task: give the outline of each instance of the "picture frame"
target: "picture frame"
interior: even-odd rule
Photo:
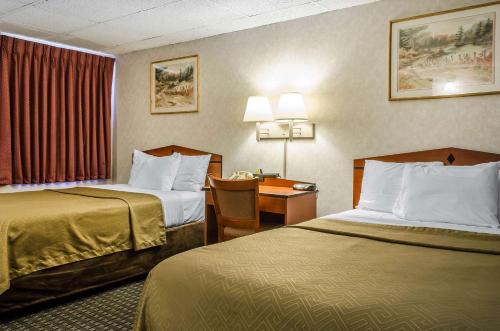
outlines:
[[[500,1],[399,19],[390,21],[389,36],[389,101],[445,98],[496,94],[500,93],[500,53],[498,49],[500,45],[500,26],[498,25],[500,17]]]
[[[199,59],[198,55],[187,56],[152,62],[150,66],[150,114],[171,114],[199,112]]]

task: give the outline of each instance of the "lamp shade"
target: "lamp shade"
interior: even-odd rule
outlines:
[[[285,120],[304,121],[308,119],[307,115],[305,111],[305,106],[303,96],[299,93],[290,93],[282,94],[279,99],[278,108],[276,116],[276,120]]]
[[[273,117],[271,107],[268,98],[264,96],[250,96],[248,99],[245,112],[243,122],[260,122],[273,121]]]

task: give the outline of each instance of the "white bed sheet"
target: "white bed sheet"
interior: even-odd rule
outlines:
[[[205,216],[204,210],[205,204],[205,195],[203,191],[198,192],[184,191],[167,191],[144,189],[135,188],[126,184],[107,184],[103,185],[91,186],[95,188],[132,192],[150,194],[159,198],[162,204],[164,216],[164,222],[166,227],[172,227],[199,220],[204,220]]]
[[[472,232],[496,234],[500,235],[500,228],[493,228],[476,226],[462,225],[447,223],[410,221],[399,218],[391,213],[359,209],[354,209],[338,213],[327,215],[320,218],[333,218],[343,220],[376,224],[384,224],[400,226],[426,227],[431,228],[437,228],[458,230]]]

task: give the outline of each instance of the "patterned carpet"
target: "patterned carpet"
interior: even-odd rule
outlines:
[[[43,309],[24,315],[19,315],[10,320],[0,320],[0,330],[6,330],[11,331],[16,330],[28,330],[32,331],[43,330],[113,330],[124,330],[128,331],[132,330],[136,307],[143,285],[144,279],[136,279],[130,282],[104,290],[96,291],[82,295],[77,298],[69,299],[57,304],[46,305]]]

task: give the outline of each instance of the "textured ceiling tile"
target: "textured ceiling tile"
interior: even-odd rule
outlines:
[[[110,0],[87,0],[83,1],[65,0],[52,0],[40,2],[34,6],[45,10],[64,15],[69,15],[82,18],[94,22],[101,22],[134,13],[140,10],[138,6],[133,6],[132,1]]]
[[[14,24],[21,25],[38,30],[49,31],[53,33],[63,33],[78,29],[93,24],[90,21],[83,19],[63,15],[41,9],[34,6],[26,6],[1,18],[3,21]]]
[[[278,10],[292,7],[293,6],[301,5],[310,2],[310,0],[255,0],[251,1],[231,0],[212,0],[216,3],[231,9],[237,12],[250,16]]]
[[[312,15],[315,15],[327,11],[319,6],[311,3],[263,14],[237,20],[234,20],[210,26],[206,29],[212,31],[213,35],[233,31],[237,31],[256,27],[275,23]]]
[[[175,28],[176,24],[169,20],[158,19],[151,11],[147,11],[110,21],[100,26],[93,32],[91,28],[88,33],[95,33],[98,39],[107,38],[116,36],[119,42],[112,41],[111,45],[121,44],[120,40],[125,39],[125,41],[129,41],[140,40],[165,34],[165,32]],[[85,35],[85,30],[73,33],[76,35]],[[129,40],[129,36],[132,36],[132,40]],[[102,36],[98,35],[102,32]],[[105,28],[105,30],[99,28]]]
[[[193,40],[200,39],[212,36],[223,33],[209,27],[201,27],[199,28],[189,29],[177,32],[177,33],[165,36],[166,38],[171,44],[178,43]]]
[[[137,42],[131,43],[127,45],[121,45],[111,51],[119,50],[122,53],[130,52],[145,48],[150,48],[162,46],[168,44],[173,44],[193,40],[200,39],[233,31],[236,31],[261,26],[270,22],[270,23],[297,18],[298,17],[317,14],[325,10],[313,4],[307,4],[305,5],[286,9],[267,14],[259,15],[248,18],[242,18],[212,25],[179,31],[168,35]]]
[[[15,1],[20,3],[23,4],[32,4],[36,2],[38,2],[41,0],[15,0]]]
[[[14,24],[0,20],[0,31],[8,33],[16,34],[35,38],[47,38],[52,36],[54,35],[50,32],[46,31],[42,31],[34,29],[30,29],[29,27]]]
[[[229,10],[217,8],[216,6],[205,0],[188,0],[174,3],[111,21],[106,23],[109,27],[118,31],[129,31],[137,36],[137,40],[151,38],[173,33],[184,30],[218,22],[224,20],[234,19],[240,17]]]
[[[131,25],[124,24],[120,26],[113,25],[109,25],[109,23],[100,23],[83,29],[71,32],[70,35],[75,37],[93,41],[93,42],[110,47],[121,44],[127,43],[144,39],[144,34],[138,29],[129,29]]]
[[[146,48],[152,48],[174,43],[176,42],[167,36],[162,36],[160,37],[152,38],[135,42],[119,45],[115,47],[105,50],[114,54],[122,54],[127,53]]]
[[[24,5],[23,3],[13,0],[0,0],[0,15],[1,15],[10,11],[23,7]]]
[[[218,6],[211,1],[207,0],[186,0],[178,2],[166,6],[157,8],[152,10],[159,18],[165,17],[170,17],[180,22],[183,22],[192,26],[181,26],[182,29],[204,25],[208,23],[217,21],[237,18],[243,16],[236,14],[231,10]]]
[[[380,0],[320,0],[318,1],[314,1],[321,5],[330,10],[334,10],[351,7],[365,4],[375,2]]]
[[[3,31],[68,43],[74,42],[76,46],[97,49],[116,50],[117,54],[142,49],[208,37],[229,32],[242,30],[316,14],[326,11],[373,2],[378,0],[201,0],[0,0],[0,27]],[[2,14],[2,10],[9,12]]]
[[[314,4],[309,3],[304,5],[296,6],[280,10],[269,13],[265,13],[261,15],[255,16],[255,20],[261,22],[261,25],[269,24],[284,21],[296,19],[302,17],[304,17],[319,14],[327,10],[323,8]]]
[[[168,4],[183,1],[181,0],[122,0],[122,2],[128,3],[133,6],[137,7],[137,9],[141,10],[145,10],[161,6]]]

